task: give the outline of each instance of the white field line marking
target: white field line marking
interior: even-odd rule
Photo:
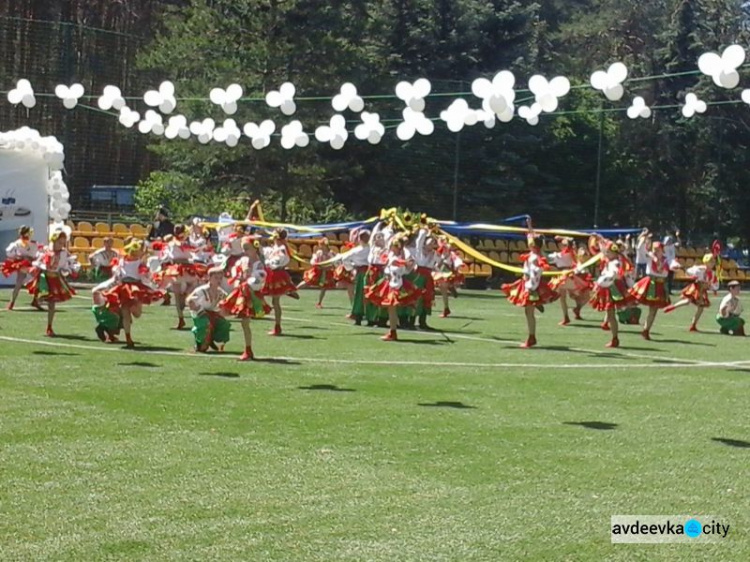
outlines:
[[[637,364],[633,363],[620,364],[606,363],[554,364],[542,363],[492,363],[419,361],[346,359],[280,356],[268,359],[301,363],[369,365],[457,367],[496,368],[566,369],[625,369],[644,368],[659,369],[707,367],[729,367],[740,366],[750,361],[720,362],[708,362],[697,364],[672,364],[656,365],[652,363]],[[120,347],[99,347],[86,345],[0,336],[0,341],[43,346],[88,350],[100,352],[120,352],[132,355],[133,351]],[[157,355],[211,359],[225,359],[234,360],[238,356],[227,354],[196,354],[188,352],[181,352],[157,350],[137,349],[136,352],[147,355]]]

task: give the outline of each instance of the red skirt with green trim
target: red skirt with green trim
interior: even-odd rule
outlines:
[[[12,259],[8,259],[4,261],[0,270],[4,277],[8,277],[19,272],[28,273],[33,266],[31,261],[26,258],[14,258]]]
[[[68,283],[64,276],[55,272],[49,272],[39,269],[35,269],[32,274],[32,277],[26,285],[28,292],[39,300],[49,302],[64,302],[70,300],[75,293]]]
[[[586,295],[593,287],[593,283],[590,274],[571,274],[569,275],[560,275],[555,277],[549,283],[550,288],[557,291],[563,288],[574,295]]]
[[[262,294],[268,296],[282,296],[296,291],[296,287],[292,282],[290,275],[285,269],[276,269],[266,268],[267,276],[265,284],[262,290]]]
[[[332,289],[336,287],[336,280],[334,277],[334,272],[329,268],[325,268],[315,265],[305,271],[303,278],[304,282],[309,286],[324,289]]]
[[[501,290],[506,294],[508,301],[517,306],[525,307],[542,305],[553,302],[559,299],[559,294],[550,288],[549,284],[546,279],[542,278],[536,290],[530,291],[525,288],[525,280],[522,278],[511,284],[503,284]]]
[[[664,308],[669,305],[671,301],[666,289],[666,278],[659,278],[646,276],[638,281],[629,291],[634,300],[640,304],[651,307]]]
[[[593,309],[601,312],[609,310],[621,310],[633,304],[635,300],[630,294],[626,282],[622,278],[614,281],[610,287],[604,288],[595,285],[592,297],[589,302]]]
[[[145,305],[149,305],[164,298],[165,292],[158,290],[153,290],[142,282],[130,281],[126,281],[117,284],[110,288],[103,291],[101,294],[111,306],[128,307],[139,303]]]
[[[365,279],[365,286],[370,286],[374,285],[383,277],[384,269],[384,265],[374,264],[370,264],[367,269]]]
[[[221,302],[219,306],[228,313],[238,318],[261,318],[273,310],[264,300],[260,294],[252,290],[247,283],[242,283],[231,291],[227,297]]]
[[[700,307],[710,307],[710,301],[708,297],[708,285],[697,281],[691,283],[681,291],[681,298],[688,300],[693,304]]]
[[[356,274],[356,270],[347,270],[343,264],[339,264],[334,270],[333,276],[337,283],[348,284],[354,284],[354,278]]]
[[[410,281],[404,278],[400,288],[392,288],[387,277],[384,277],[375,284],[366,288],[364,296],[369,301],[377,306],[385,307],[394,306],[402,306],[402,307],[414,305],[423,294],[423,290],[418,288]]]
[[[460,286],[464,284],[465,280],[465,276],[458,271],[435,271],[431,274],[436,285],[440,286],[446,284],[454,286]]]

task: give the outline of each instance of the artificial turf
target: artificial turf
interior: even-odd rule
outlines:
[[[284,337],[268,337],[271,321],[253,322],[257,362],[235,362],[243,344],[238,325],[224,355],[191,355],[191,333],[173,331],[174,308],[150,306],[133,331],[140,350],[130,351],[96,341],[88,299],[80,298],[64,304],[56,321],[57,339],[43,338],[46,315],[28,309],[28,296],[21,297],[17,311],[0,313],[0,482],[0,560],[270,560],[274,561],[731,560],[750,560],[748,377],[750,366],[746,339],[718,335],[712,311],[701,320],[704,333],[688,334],[689,308],[658,318],[650,343],[641,339],[636,327],[624,327],[619,350],[604,349],[609,335],[599,329],[601,315],[584,308],[585,321],[558,328],[559,306],[550,304],[538,324],[539,348],[522,351],[525,319],[496,292],[465,291],[452,305],[454,316],[430,319],[436,333],[400,332],[400,343],[380,342],[381,329],[354,327],[346,319],[346,294],[329,293],[323,310],[313,309],[316,293],[303,291],[301,302],[285,299]],[[730,537],[715,544],[611,545],[610,516],[617,514],[712,515],[731,525]],[[3,310],[9,294],[1,291]]]

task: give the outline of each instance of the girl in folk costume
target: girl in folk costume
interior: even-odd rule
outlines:
[[[443,237],[439,237],[437,252],[439,258],[436,269],[433,273],[433,278],[437,287],[441,294],[443,300],[444,308],[440,318],[447,318],[451,313],[449,306],[449,293],[456,297],[456,288],[464,283],[464,277],[460,270],[460,268],[464,263],[458,253],[452,250],[449,242]]]
[[[286,295],[299,300],[299,296],[289,274],[285,269],[290,261],[290,253],[286,242],[287,236],[286,229],[276,229],[272,235],[272,245],[263,248],[264,259],[266,267],[267,278],[263,290],[263,295],[271,297],[274,311],[275,325],[268,335],[277,336],[282,335],[281,322],[282,316],[281,297]]]
[[[553,261],[556,268],[563,271],[569,271],[569,273],[555,277],[550,283],[550,287],[559,293],[563,316],[563,320],[558,324],[565,326],[570,324],[567,296],[569,296],[575,301],[574,314],[576,319],[581,319],[580,310],[587,301],[590,295],[591,283],[585,273],[576,273],[575,269],[578,264],[573,242],[570,238],[556,237],[561,246],[560,251],[549,254],[548,258]]]
[[[162,268],[162,272],[166,285],[172,292],[175,298],[175,303],[178,319],[178,323],[175,329],[180,330],[185,328],[184,312],[186,305],[187,296],[192,293],[198,281],[196,267],[191,263],[192,249],[188,241],[184,225],[177,225],[174,229],[174,235],[167,245],[166,250],[166,260],[169,264],[166,268]]]
[[[665,308],[671,303],[665,284],[670,268],[663,251],[662,242],[653,242],[652,251],[648,253],[648,261],[646,265],[646,276],[636,282],[630,290],[630,294],[637,303],[649,306],[649,311],[643,327],[642,335],[644,339],[650,340],[650,330],[653,325],[658,310]]]
[[[21,226],[18,232],[19,236],[17,240],[10,244],[6,249],[6,258],[2,265],[1,273],[5,278],[15,273],[16,275],[15,285],[13,290],[11,299],[7,307],[8,310],[13,310],[19,293],[24,284],[27,275],[31,270],[32,264],[37,257],[40,249],[38,243],[30,239],[33,234],[33,228],[26,226]],[[35,295],[32,301],[31,305],[35,308],[42,310]]]
[[[600,235],[591,235],[588,245],[591,255],[602,253],[603,259],[599,262],[600,272],[600,277],[608,266],[607,253],[615,253],[619,271],[616,281],[610,287],[610,292],[597,294],[598,287],[593,286],[593,294],[589,301],[593,309],[605,312],[601,327],[604,331],[609,331],[610,327],[607,301],[601,302],[596,299],[601,298],[611,298],[616,315],[622,323],[624,318],[628,319],[628,323],[633,323],[629,320],[635,317],[640,318],[640,312],[634,299],[628,295],[635,282],[636,268],[626,254],[627,249],[623,245],[611,242]],[[598,302],[598,306],[594,306],[594,302]]]
[[[31,295],[48,305],[48,320],[46,333],[47,337],[54,337],[53,322],[57,303],[70,300],[75,293],[66,280],[67,275],[76,275],[80,268],[77,258],[66,250],[68,238],[67,233],[63,230],[54,230],[50,236],[50,246],[42,252],[33,264],[32,275],[26,286]]]
[[[231,277],[232,273],[232,269],[237,261],[243,256],[242,244],[242,240],[245,235],[245,226],[237,224],[232,232],[226,235],[220,232],[221,253],[226,256],[225,267],[225,277]]]
[[[171,305],[171,296],[169,290],[170,280],[165,277],[165,271],[171,264],[169,253],[169,245],[173,239],[173,234],[168,234],[161,240],[152,241],[147,243],[148,253],[151,254],[146,257],[146,261],[152,276],[152,281],[163,290],[164,296],[162,306],[167,306]],[[127,246],[135,240],[134,236],[126,239],[123,245]]]
[[[111,278],[112,272],[113,262],[116,262],[119,257],[119,253],[113,249],[113,240],[110,236],[103,239],[103,247],[93,252],[89,257],[89,261],[94,268],[94,279],[98,281],[103,281]]]
[[[252,238],[246,237],[242,244],[245,254],[235,265],[232,280],[234,287],[230,293],[222,302],[220,306],[228,314],[240,319],[244,337],[245,349],[239,360],[246,361],[254,358],[252,347],[252,335],[249,322],[253,318],[261,318],[272,310],[266,303],[260,295],[267,278],[265,267],[259,258]]]
[[[374,285],[368,288],[365,293],[365,297],[376,306],[386,308],[388,312],[390,328],[389,332],[381,338],[385,341],[397,341],[397,329],[399,321],[397,307],[410,307],[414,305],[422,294],[422,290],[413,285],[405,276],[408,272],[412,271],[415,264],[414,259],[405,248],[405,241],[403,236],[396,236],[391,239],[383,278]]]
[[[224,316],[226,312],[220,305],[228,295],[221,287],[224,277],[224,271],[222,267],[215,267],[208,270],[208,283],[199,286],[188,296],[186,301],[191,313],[193,324],[192,332],[195,340],[195,350],[204,354],[209,348],[222,351],[225,344],[229,341],[230,325]]]
[[[198,248],[203,246],[210,242],[208,234],[202,227],[200,219],[196,217],[192,221],[188,237],[188,241],[191,247]]]
[[[528,236],[529,253],[522,255],[521,259],[523,263],[523,277],[512,284],[503,284],[502,289],[507,296],[509,302],[524,308],[528,330],[528,339],[520,346],[525,349],[537,345],[535,309],[539,309],[543,313],[545,304],[553,302],[559,298],[558,293],[551,289],[547,281],[542,275],[543,271],[549,267],[542,254],[543,239],[530,232]]]
[[[361,325],[362,321],[365,316],[366,310],[365,289],[366,277],[369,263],[370,247],[370,231],[357,229],[357,238],[358,244],[349,250],[336,256],[334,259],[337,263],[341,263],[346,269],[354,272],[352,308],[350,316],[355,321],[355,325]]]
[[[95,333],[102,342],[117,343],[120,330],[122,329],[122,313],[118,299],[108,299],[103,295],[104,291],[113,288],[117,283],[117,279],[113,276],[92,289],[92,297],[93,301],[92,312],[96,321]],[[119,260],[114,263],[116,267]]]
[[[703,265],[696,265],[689,268],[686,273],[692,278],[692,281],[681,293],[682,298],[676,304],[665,307],[663,312],[668,313],[680,307],[692,304],[696,306],[696,310],[689,328],[690,332],[698,332],[697,324],[705,309],[711,305],[708,296],[709,291],[716,293],[719,288],[719,279],[714,270],[716,265],[716,259],[713,254],[705,254],[702,259]]]
[[[378,223],[373,230],[368,258],[368,266],[365,279],[365,292],[381,280],[385,274],[384,271],[388,256],[388,250],[384,233],[381,230],[381,223]],[[365,314],[368,326],[375,326],[386,327],[388,323],[388,313],[387,309],[379,307],[366,299],[365,306]]]
[[[316,308],[321,308],[326,291],[336,287],[336,282],[330,264],[319,265],[332,259],[335,254],[331,251],[328,238],[324,237],[319,240],[311,259],[310,263],[311,267],[307,269],[303,275],[303,281],[297,285],[297,290],[306,285],[319,288],[320,292]]]
[[[426,316],[431,315],[435,294],[435,286],[433,276],[434,271],[438,268],[440,257],[437,251],[437,239],[430,234],[426,226],[421,226],[416,238],[416,246],[415,259],[417,267],[414,283],[416,287],[423,290],[415,306],[420,329],[426,330],[430,329],[426,322]]]
[[[590,301],[591,306],[596,310],[606,312],[605,323],[612,334],[612,338],[606,347],[614,348],[619,347],[619,326],[616,311],[627,308],[633,302],[633,298],[630,294],[627,284],[624,278],[625,274],[622,264],[619,245],[606,241],[602,238],[600,242],[602,246],[602,269],[600,275],[594,284],[593,295]]]
[[[190,260],[194,267],[195,273],[199,283],[204,282],[208,280],[208,270],[216,265],[221,265],[223,268],[223,263],[216,264],[214,247],[209,238],[207,232],[204,232],[205,236],[200,239],[194,238],[190,239],[191,252],[191,256]]]
[[[133,320],[141,317],[143,305],[148,305],[162,299],[164,295],[151,281],[149,269],[145,262],[146,255],[144,244],[141,240],[135,239],[123,249],[123,255],[114,268],[114,281],[111,285],[100,292],[102,298],[110,306],[110,310],[118,310],[122,317],[122,326],[125,332],[126,340],[126,347],[131,349],[135,347],[131,334]]]
[[[338,285],[343,287],[347,290],[347,294],[351,305],[353,305],[354,297],[354,292],[355,270],[347,263],[342,262],[335,267],[333,275]],[[344,254],[349,251],[357,247],[360,228],[354,228],[349,233],[349,240],[342,246],[340,254]],[[354,319],[352,314],[348,314],[347,318]]]

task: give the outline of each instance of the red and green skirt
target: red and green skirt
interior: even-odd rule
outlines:
[[[248,318],[261,318],[268,314],[272,309],[264,300],[261,295],[251,289],[247,283],[242,283],[241,285],[232,290],[226,298],[218,305],[229,314],[241,319]]]
[[[303,273],[303,280],[308,286],[323,289],[332,289],[336,287],[337,282],[334,276],[334,271],[329,268],[325,268],[315,265],[313,265]]]
[[[517,306],[525,307],[528,306],[537,306],[547,304],[555,301],[559,298],[559,294],[550,288],[549,284],[546,279],[542,278],[537,288],[531,291],[527,290],[525,286],[525,280],[522,278],[510,284],[503,284],[501,290],[506,294],[508,301]]]
[[[15,258],[11,259],[8,259],[3,262],[2,267],[0,271],[5,278],[17,273],[28,273],[32,267],[32,262],[26,258]]]
[[[450,270],[441,272],[437,271],[432,272],[432,276],[435,283],[438,287],[447,284],[453,286],[460,286],[464,284],[465,280],[465,276],[458,271],[451,271]]]
[[[689,301],[693,304],[699,307],[710,307],[710,301],[708,297],[708,285],[697,281],[691,283],[681,291],[681,297]]]
[[[70,286],[64,276],[56,272],[48,272],[37,268],[33,273],[31,279],[26,285],[29,293],[39,300],[49,302],[64,302],[70,300],[76,292]]]
[[[216,312],[210,311],[206,311],[192,318],[193,324],[192,332],[194,336],[196,346],[200,348],[205,347],[212,343],[219,343],[223,344],[229,342],[231,326],[229,321]]]
[[[119,333],[121,324],[121,319],[118,308],[107,305],[103,306],[96,306],[92,306],[92,312],[98,325],[102,326],[106,331],[112,335],[115,335]]]
[[[354,283],[355,271],[346,269],[346,268],[342,263],[335,268],[333,273],[335,281],[345,285]]]
[[[557,276],[551,281],[549,283],[550,288],[556,291],[561,289],[565,289],[574,296],[587,295],[593,287],[593,285],[590,274],[572,274],[568,275],[561,275]]]
[[[383,277],[380,281],[365,290],[365,298],[376,306],[383,307],[397,306],[406,307],[414,305],[423,294],[423,290],[416,287],[416,285],[404,277],[400,288],[392,288],[387,277]]]
[[[666,278],[654,277],[646,276],[638,281],[630,290],[630,294],[637,303],[647,306],[658,308],[664,308],[670,304],[670,299],[666,289]]]
[[[117,284],[110,288],[102,291],[101,295],[113,306],[128,307],[139,303],[143,305],[149,305],[163,299],[165,292],[152,289],[140,281],[126,281]]]
[[[413,283],[416,287],[422,290],[422,294],[417,301],[416,306],[416,315],[426,314],[430,316],[435,296],[435,285],[431,269],[421,266],[417,268]]]
[[[266,268],[267,276],[265,284],[262,290],[262,294],[266,296],[282,296],[296,291],[296,287],[292,282],[290,275],[285,269],[276,269]]]
[[[618,279],[613,282],[611,286],[606,288],[597,286],[594,287],[593,294],[589,302],[593,309],[598,311],[619,310],[623,309],[629,306],[634,302],[634,298],[630,294],[626,282],[622,279]]]

